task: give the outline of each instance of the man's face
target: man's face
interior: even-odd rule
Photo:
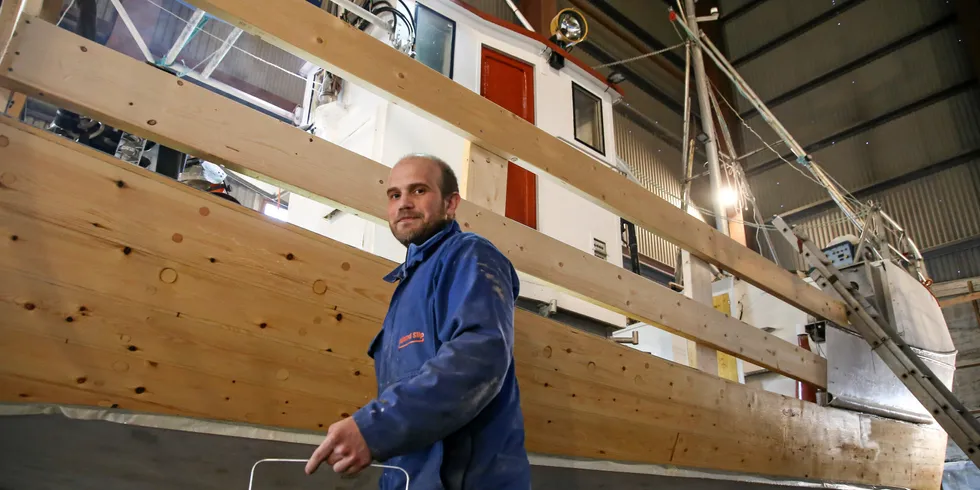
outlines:
[[[404,246],[414,243],[419,246],[440,230],[449,220],[454,219],[456,210],[460,197],[455,193],[445,199],[440,192],[441,174],[439,164],[423,158],[409,157],[398,162],[391,170],[388,181],[389,187],[387,191],[388,203],[388,221],[391,232]]]

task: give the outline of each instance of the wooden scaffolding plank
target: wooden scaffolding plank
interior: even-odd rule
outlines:
[[[340,285],[374,299],[390,293],[391,286],[377,278],[394,264],[241,207],[29,126],[0,120],[0,263],[0,325],[0,400],[96,405],[317,431],[365,402],[374,392],[373,373],[364,349],[377,329],[386,305],[352,295],[337,295],[336,310],[309,300],[320,293],[273,293],[248,266],[259,267],[268,275],[300,279],[300,269],[326,264],[316,272],[329,288]],[[515,350],[529,449],[538,453],[631,461],[783,476],[930,489],[939,487],[946,436],[934,427],[895,422],[803,402],[732,383],[566,327],[526,311],[515,311]],[[313,242],[321,247],[290,260],[280,257],[281,245]],[[71,187],[78,188],[56,206],[40,203]],[[330,322],[312,315],[360,310]],[[58,211],[67,202],[80,210],[77,215]],[[153,234],[139,221],[148,219],[161,232]],[[213,234],[226,236],[226,242],[207,239]],[[306,291],[310,283],[297,279]]]
[[[22,47],[2,68],[6,82],[51,102],[62,105],[162,143],[248,173],[261,174],[285,186],[330,202],[377,222],[386,216],[384,193],[388,167],[265,116],[225,98],[47,24],[36,22],[19,28]],[[487,237],[510,258],[518,270],[599,305],[781,373],[820,386],[826,386],[826,361],[818,356],[595,257],[464,200],[457,214],[462,227]],[[213,138],[215,126],[221,127],[221,138]]]
[[[440,124],[506,158],[517,158],[516,162],[546,172],[540,174],[677,245],[809,313],[842,324],[848,323],[842,304],[821,291],[808,285],[799,278],[627,179],[618,173],[524,120],[448,78],[302,0],[265,1],[261,0],[188,0],[193,4],[289,52],[339,75]]]

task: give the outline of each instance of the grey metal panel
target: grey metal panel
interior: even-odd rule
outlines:
[[[912,238],[922,250],[928,250],[980,236],[980,160],[975,160],[872,195],[865,199],[879,203],[884,210],[908,231]],[[927,269],[936,282],[980,275],[980,242],[976,247],[957,255],[930,257],[927,252]],[[834,238],[847,233],[856,234],[856,230],[844,217],[837,208],[793,222],[804,230],[821,248]],[[787,249],[787,255],[780,253],[782,259],[795,258]]]
[[[239,39],[236,44],[216,70],[219,78],[223,74],[297,104],[301,102],[305,81],[286,72],[298,73],[304,62],[300,59],[246,32]],[[162,7],[152,32],[141,32],[153,54],[160,58],[164,57],[184,29],[195,9],[175,0],[154,1]],[[233,29],[230,25],[214,17],[208,17],[207,21],[180,52],[176,60],[200,72],[207,63],[208,57],[222,45],[225,38]],[[243,90],[263,98],[252,90]],[[156,6],[148,4],[150,9],[159,10]],[[242,50],[255,56],[246,55]]]
[[[618,156],[627,163],[638,179],[647,190],[676,205],[680,204],[681,183],[680,179],[681,153],[653,136],[646,130],[622,114],[616,112],[614,121],[617,150]],[[675,265],[677,247],[649,231],[637,227],[639,253],[672,267]]]
[[[305,61],[248,33],[243,33],[234,46],[265,61],[260,61],[235,48],[229,51],[225,59],[219,66],[216,72],[224,73],[249,83],[296,104],[301,103],[306,81],[297,75]],[[221,43],[212,38],[215,50]],[[270,63],[279,67],[270,66]]]
[[[740,68],[741,73],[762,99],[767,100],[850,61],[903,36],[926,24],[942,17],[951,11],[951,6],[944,2],[929,0],[910,0],[897,3],[892,0],[867,0],[830,22],[825,23],[749,62]],[[741,103],[742,110],[748,109],[747,103]]]
[[[858,190],[956,156],[980,147],[980,89],[972,89],[875,128],[855,137],[844,140],[815,153],[814,157],[845,189]],[[750,182],[760,201],[764,215],[785,212],[825,199],[824,191],[798,172],[801,167],[785,164],[750,178]]]
[[[950,253],[934,255],[927,253],[926,260],[927,270],[935,282],[942,282],[980,276],[980,240],[976,240],[967,247]],[[980,355],[980,347],[977,354]],[[963,304],[968,308],[970,306]]]
[[[776,107],[774,113],[793,135],[804,146],[912,103],[948,87],[970,79],[973,75],[969,59],[958,41],[959,35],[955,27],[949,27],[856,70],[846,76],[837,79]],[[776,135],[759,115],[748,118],[748,123],[768,141],[776,141]],[[774,158],[770,151],[748,158],[749,167],[757,165]],[[759,146],[758,139],[742,126],[743,139],[749,149]]]
[[[519,20],[513,12],[508,6],[506,2],[502,0],[462,0],[467,4],[472,6],[483,12],[517,25],[521,25]]]
[[[719,0],[719,7],[723,16],[747,4],[753,0]]]
[[[618,11],[638,25],[655,39],[667,47],[680,43],[682,39],[674,28],[669,19],[668,6],[660,0],[609,0],[610,4]],[[679,50],[677,54],[683,59],[683,53]],[[590,22],[590,30],[596,22]]]
[[[737,59],[776,38],[795,29],[821,14],[833,8],[838,4],[850,0],[798,1],[775,0],[777,1],[766,1],[745,14],[725,23],[724,32],[728,49],[729,59]]]

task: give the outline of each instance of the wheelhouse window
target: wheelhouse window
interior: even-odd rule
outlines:
[[[417,28],[415,49],[417,60],[450,78],[453,76],[453,57],[456,22],[416,2],[416,16]]]
[[[573,98],[573,111],[574,137],[577,141],[586,145],[601,154],[605,155],[604,148],[604,143],[601,99],[584,88],[573,82],[572,86]]]

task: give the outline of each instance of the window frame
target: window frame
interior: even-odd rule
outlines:
[[[601,97],[572,80],[572,116],[573,136],[574,140],[586,146],[601,155],[606,157],[605,148],[605,133],[603,109],[603,102]],[[575,92],[577,88],[583,93],[598,102],[598,110],[599,144],[600,148],[597,148],[590,144],[580,139],[578,135],[578,128],[576,124],[575,117],[577,112]]]
[[[453,80],[454,73],[456,38],[458,24],[455,20],[439,12],[433,8],[416,1],[415,6],[415,20],[416,24],[415,28],[417,32],[420,17],[419,13],[421,8],[443,20],[448,21],[452,26],[452,31],[449,56],[449,73],[444,75]]]

